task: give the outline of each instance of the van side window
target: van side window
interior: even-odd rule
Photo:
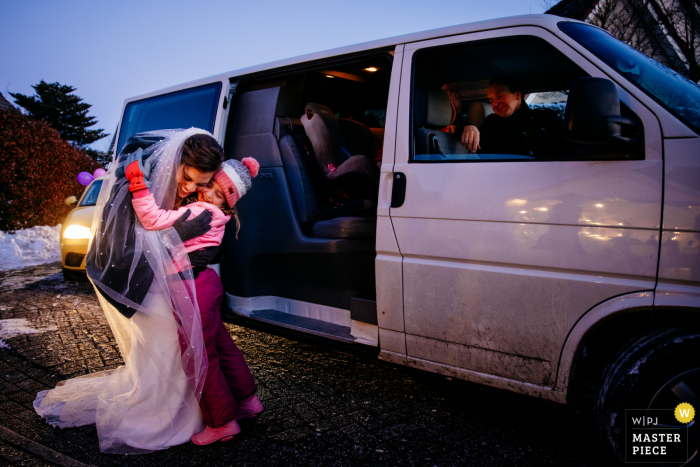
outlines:
[[[534,37],[520,36],[506,39],[497,39],[424,49],[415,53],[413,65],[412,128],[413,151],[411,160],[415,162],[494,161],[544,161],[561,160],[578,149],[564,139],[563,120],[569,90],[573,81],[586,75],[579,67],[544,41]]]
[[[135,134],[147,131],[196,127],[212,132],[216,116],[216,112],[222,84],[218,82],[207,85],[167,94],[129,103],[125,108],[117,149],[117,154],[121,151],[126,141]]]

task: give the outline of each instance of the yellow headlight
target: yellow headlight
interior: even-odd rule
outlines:
[[[91,230],[86,227],[78,225],[69,225],[65,230],[63,236],[68,239],[89,239],[91,235]]]

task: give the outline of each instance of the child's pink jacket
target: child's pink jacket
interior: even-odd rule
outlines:
[[[183,242],[187,253],[207,247],[220,245],[223,238],[226,223],[230,220],[230,216],[225,215],[219,208],[212,204],[203,202],[195,202],[182,207],[177,210],[168,210],[160,209],[155,202],[153,195],[146,189],[134,192],[132,203],[137,216],[146,230],[161,230],[172,226],[188,208],[192,211],[188,219],[189,220],[202,213],[205,208],[213,213],[211,224],[211,229],[206,233],[198,237]]]

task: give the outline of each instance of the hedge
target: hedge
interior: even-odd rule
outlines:
[[[11,231],[42,225],[52,226],[61,223],[71,208],[64,204],[64,199],[72,195],[79,196],[85,188],[77,182],[77,174],[82,171],[92,172],[100,166],[80,150],[61,139],[59,133],[53,129],[45,122],[33,120],[17,111],[0,111],[0,230]]]

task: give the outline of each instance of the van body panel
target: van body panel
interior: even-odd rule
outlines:
[[[408,366],[418,369],[435,373],[450,377],[454,377],[472,382],[510,391],[517,393],[552,401],[559,403],[566,403],[566,392],[553,390],[551,387],[544,386],[513,379],[466,369],[454,366],[409,356],[406,360]],[[390,361],[391,356],[384,357],[384,352],[382,352],[379,357]],[[396,359],[396,363],[401,363],[401,356],[393,355]]]
[[[395,352],[405,353],[402,271],[402,260],[389,215],[393,183],[392,184],[396,134],[397,114],[403,52],[403,44],[395,48],[387,107],[387,114],[385,128],[377,213],[376,260],[375,258],[377,315],[379,330],[379,338],[380,348]]]
[[[377,217],[377,233],[378,243],[377,256],[375,260],[378,327],[395,331],[404,332],[403,288],[402,283],[402,258],[398,251],[394,252],[380,249],[380,236],[394,236],[390,219],[386,217]],[[383,244],[390,243],[384,240]]]
[[[566,392],[569,384],[572,366],[577,355],[580,351],[586,335],[590,330],[609,318],[618,314],[651,309],[654,303],[654,291],[642,291],[619,296],[609,299],[587,311],[576,323],[567,337],[560,356],[555,387],[556,390]]]
[[[663,174],[661,160],[642,160],[638,161],[568,161],[522,162],[436,163],[396,165],[395,170],[406,174],[406,196],[404,206],[392,210],[392,217],[426,218],[536,224],[579,226],[596,230],[600,227],[646,229],[659,229]]]
[[[410,117],[413,53],[423,48],[495,38],[533,36],[544,39],[591,76],[605,77],[594,57],[589,61],[543,28],[517,27],[432,40],[406,45],[400,94],[395,171],[406,174],[406,194],[403,206],[389,210],[403,259],[404,313],[409,361],[411,357],[466,369],[544,386],[553,386],[561,350],[571,329],[588,310],[614,296],[654,289],[660,237],[663,176],[661,134],[657,117],[630,92],[619,88],[620,99],[638,115],[644,126],[645,160],[604,161],[464,162],[417,163],[410,161]]]
[[[663,231],[659,267],[659,275],[654,304],[659,307],[690,308],[700,311],[700,138],[688,138],[686,139],[665,139],[665,173]]]
[[[551,386],[550,377],[552,373],[551,363],[534,358],[530,358],[503,352],[491,352],[481,347],[462,344],[414,335],[407,332],[406,337],[407,354],[413,357],[488,374],[511,378],[545,386]]]
[[[654,289],[654,279],[647,281],[511,267],[404,257],[405,318],[407,335],[415,335],[487,350],[496,353],[505,353],[540,360],[543,367],[551,368],[552,362],[556,362],[569,331],[587,310],[612,297],[636,291]],[[468,357],[475,364],[481,365],[491,360],[483,353]],[[520,372],[517,361],[502,361],[515,365],[507,369],[515,373]],[[426,358],[417,347],[409,355]],[[433,361],[451,364],[446,355]],[[493,366],[493,371],[505,371]],[[543,384],[542,380],[528,381]],[[483,355],[484,361],[475,360]]]
[[[403,53],[404,45],[399,45],[395,48],[393,61],[387,106],[387,112],[385,126],[382,166],[386,166],[392,168],[395,161],[395,153],[396,127],[398,119],[398,107],[402,67],[404,54]],[[382,214],[388,216],[388,212]],[[382,207],[389,207],[382,204]]]
[[[685,309],[700,312],[700,287],[696,284],[679,284],[660,281],[656,289],[654,306],[658,307],[680,309]]]
[[[594,228],[582,226],[477,221],[394,217],[393,221],[403,256],[417,261],[432,260],[448,262],[490,265],[545,271],[549,274],[569,274],[591,276],[601,283],[619,282],[625,286],[654,284],[657,266],[659,234],[658,230],[615,228]]]
[[[659,268],[659,284],[666,282],[670,283],[683,284],[700,288],[700,232],[668,231],[664,231],[662,235],[662,241]]]
[[[405,359],[406,355],[406,337],[404,332],[398,332],[383,328],[379,328],[379,333],[380,347],[383,352],[386,351],[402,355]]]
[[[700,138],[690,138],[686,139],[668,139],[664,140],[665,170],[664,203],[663,226],[664,230],[678,230],[700,232]]]

